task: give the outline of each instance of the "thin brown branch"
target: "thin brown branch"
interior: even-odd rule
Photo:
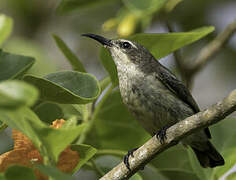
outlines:
[[[195,60],[191,68],[192,72],[197,73],[205,64],[209,62],[210,58],[211,57],[217,53],[223,45],[227,43],[230,38],[236,31],[236,21],[234,21],[234,22],[228,25],[223,32],[222,32],[212,41],[201,50],[198,56]]]
[[[197,73],[208,63],[209,63],[213,56],[224,46],[236,31],[236,19],[234,22],[230,24],[225,28],[223,32],[222,32],[213,40],[202,49],[199,54],[196,58],[191,66],[186,66],[187,76],[188,83],[186,83],[190,86],[191,86],[193,79],[196,73]]]
[[[228,96],[221,101],[207,109],[196,114],[174,125],[167,129],[166,136],[167,138],[163,144],[160,143],[155,136],[153,137],[137,150],[134,153],[134,157],[130,157],[129,161],[131,169],[131,171],[128,170],[123,162],[118,165],[101,178],[100,180],[116,180],[127,179],[130,177],[149,162],[158,154],[171,147],[172,146],[176,145],[178,141],[187,136],[199,130],[209,126],[218,122],[223,119],[228,115],[236,110],[236,89],[231,92]]]
[[[174,51],[173,54],[175,61],[176,64],[181,76],[182,80],[185,84],[187,84],[186,79],[186,67],[185,63],[186,64],[181,56],[180,51],[181,50],[176,50],[178,51]],[[175,32],[174,28],[173,28],[168,20],[167,21],[166,19],[165,24],[169,32]]]
[[[179,52],[177,51],[174,52],[174,56],[176,64],[180,72],[181,76],[187,87],[191,89],[192,83],[195,76],[204,66],[212,60],[212,58],[228,41],[236,31],[236,21],[234,21],[234,22],[228,25],[224,30],[224,31],[220,33],[217,37],[204,47],[202,49],[199,54],[196,58],[191,65],[189,64],[181,58]],[[174,32],[174,31],[171,25],[168,21],[166,21],[166,25],[169,31],[170,32]]]

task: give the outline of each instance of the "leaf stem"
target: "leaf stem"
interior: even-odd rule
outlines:
[[[83,144],[86,139],[88,134],[92,128],[96,118],[95,118],[100,109],[105,101],[108,97],[111,92],[112,92],[113,86],[110,86],[108,90],[106,92],[103,97],[97,105],[95,109],[92,114],[90,114],[88,122],[88,124],[84,130],[83,134],[80,136],[77,142],[79,144]]]

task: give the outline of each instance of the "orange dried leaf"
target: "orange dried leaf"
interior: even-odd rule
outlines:
[[[12,129],[12,137],[14,141],[14,149],[30,149],[35,148],[32,142],[29,138],[19,131],[18,131],[14,129]]]
[[[31,162],[38,163],[43,163],[43,160],[39,152],[35,147],[30,139],[26,136],[20,132],[14,129],[12,131],[12,137],[14,141],[14,149],[1,155],[0,156],[0,172],[2,172],[6,170],[10,165],[16,165],[14,164],[25,166],[32,168],[33,167],[33,163]],[[68,173],[72,172],[74,168],[75,168],[79,161],[79,155],[76,151],[72,151],[68,146],[60,155],[57,164],[57,168],[66,173]],[[58,120],[55,120],[51,126],[51,127],[56,128],[60,128],[63,124],[66,121],[62,119]],[[38,180],[47,180],[48,178],[37,170],[34,170],[35,174]]]

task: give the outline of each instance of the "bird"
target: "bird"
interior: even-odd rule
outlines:
[[[137,42],[125,39],[108,39],[102,36],[88,33],[89,34],[81,34],[83,36],[91,38],[99,42],[109,51],[116,66],[118,75],[120,92],[123,102],[127,107],[129,111],[133,114],[135,118],[150,135],[154,135],[163,143],[165,139],[165,134],[167,129],[174,124],[200,111],[199,107],[188,89],[173,73],[159,62],[155,58],[147,49]],[[215,168],[213,167],[224,165],[224,159],[212,144],[210,141],[211,135],[209,129],[205,128],[188,136],[181,140],[181,143],[186,146],[190,146],[193,150],[201,166],[205,168]],[[129,158],[137,148],[127,152],[129,153],[124,158],[124,163],[130,171]]]

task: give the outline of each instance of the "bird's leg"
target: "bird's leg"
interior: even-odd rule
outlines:
[[[171,126],[165,126],[159,130],[156,134],[156,138],[160,141],[161,144],[163,144],[166,138],[166,130]]]
[[[137,150],[139,148],[135,148],[128,151],[128,152],[124,157],[123,161],[129,171],[131,171],[129,162],[129,158],[130,156],[134,157],[133,152]]]

